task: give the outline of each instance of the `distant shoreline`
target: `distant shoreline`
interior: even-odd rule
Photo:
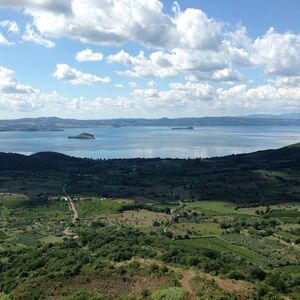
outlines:
[[[69,129],[100,128],[138,127],[164,127],[188,129],[192,127],[223,126],[221,127],[234,126],[238,127],[257,126],[300,126],[300,113],[298,118],[295,116],[290,118],[277,116],[260,116],[238,117],[212,117],[190,118],[177,118],[171,119],[167,118],[155,119],[145,119],[141,118],[137,119],[134,118],[128,119],[87,120],[69,119],[63,119],[55,117],[43,118],[28,118],[12,120],[0,120],[0,132],[19,131],[29,132],[42,131],[46,132],[51,131],[63,131]]]

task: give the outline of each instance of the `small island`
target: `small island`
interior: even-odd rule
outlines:
[[[195,128],[191,126],[187,126],[189,127],[176,127],[170,128],[173,130],[192,130]]]
[[[80,133],[79,135],[75,136],[70,136],[67,138],[72,139],[88,140],[96,139],[95,138],[95,136],[93,134],[87,133]]]

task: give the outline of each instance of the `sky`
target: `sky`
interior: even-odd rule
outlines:
[[[0,0],[0,119],[8,119],[26,117],[56,116],[66,118],[96,119],[119,118],[139,118],[225,116],[257,114],[275,114],[300,112],[300,0],[225,0],[183,0],[179,1],[157,0]]]

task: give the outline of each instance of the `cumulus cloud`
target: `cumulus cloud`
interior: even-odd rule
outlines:
[[[100,2],[89,0],[72,0],[68,1],[50,0],[37,1],[35,0],[23,0],[19,1],[15,0],[1,0],[0,5],[4,6],[19,7],[23,7],[26,13],[33,17],[35,25],[41,34],[51,37],[60,37],[64,36],[83,41],[99,44],[119,44],[130,41],[138,42],[148,47],[161,48],[172,48],[176,47],[201,49],[218,47],[221,40],[220,36],[221,32],[222,24],[208,17],[204,12],[199,9],[188,9],[182,12],[178,5],[174,16],[163,13],[163,5],[161,1],[157,0],[104,0]]]
[[[226,55],[225,51],[220,53],[209,51],[204,52],[200,51],[190,50],[175,49],[170,52],[157,51],[150,54],[147,58],[142,50],[137,56],[133,56],[123,50],[107,57],[108,63],[120,63],[130,67],[128,69],[118,73],[122,75],[139,78],[140,77],[157,77],[161,78],[174,77],[180,73],[184,74],[187,80],[191,80],[195,81],[202,80],[209,80],[221,82],[233,82],[243,80],[244,76],[238,71],[233,68]]]
[[[282,34],[276,32],[274,28],[270,28],[264,36],[258,38],[254,41],[253,48],[253,59],[256,64],[259,65],[265,66],[265,70],[267,74],[270,74],[282,76],[300,76],[300,36],[289,32]]]
[[[299,109],[300,60],[300,35],[290,32],[280,33],[271,27],[264,35],[251,39],[246,28],[241,25],[232,30],[218,21],[210,17],[200,9],[181,9],[178,2],[174,2],[171,13],[166,13],[161,0],[104,0],[100,1],[84,0],[71,0],[67,1],[55,0],[0,0],[0,6],[22,8],[24,13],[32,18],[32,24],[26,24],[22,40],[34,42],[49,48],[55,47],[53,39],[66,37],[88,43],[103,45],[118,45],[133,42],[148,48],[147,51],[134,54],[122,50],[107,57],[107,62],[122,64],[123,68],[118,74],[135,78],[148,78],[150,84],[143,89],[139,88],[135,82],[131,81],[127,85],[133,89],[129,95],[113,99],[102,97],[91,100],[80,98],[66,100],[63,104],[73,109],[115,109],[129,109],[150,110],[182,107],[181,112],[201,113],[245,110],[268,109],[286,110],[294,108]],[[101,77],[75,69],[66,64],[58,64],[53,75],[58,79],[74,85],[84,84],[89,85],[111,82],[109,77]],[[14,99],[27,97],[31,99],[39,98],[40,92],[17,82],[12,71],[4,68],[2,77],[7,79],[2,82],[0,88],[1,95],[15,95]],[[19,26],[13,21],[6,20],[0,22],[3,33],[0,33],[0,45],[13,45],[12,36],[19,34]],[[243,75],[245,68],[257,68],[255,72],[266,71],[267,84],[249,88],[246,84],[247,78]],[[103,55],[88,48],[77,53],[75,57],[77,61],[99,61],[103,59]],[[186,83],[172,83],[168,89],[162,90],[154,83],[159,78],[172,78],[173,81],[185,79]],[[230,83],[231,85],[218,85],[219,89],[214,87],[214,83]],[[122,87],[119,83],[114,87]]]
[[[47,48],[51,48],[55,47],[55,43],[49,39],[48,39],[44,37],[38,33],[34,31],[33,27],[29,24],[27,24],[25,30],[25,31],[22,37],[23,41],[32,42],[38,44]]]
[[[0,66],[0,92],[4,94],[32,94],[37,92],[36,90],[29,86],[18,83],[15,77],[15,74],[13,70],[3,67]]]
[[[161,77],[159,78],[173,77],[178,74],[177,70],[173,68],[170,62],[163,58],[159,62],[157,58],[158,52],[151,54],[149,58],[146,57],[144,52],[142,51],[136,56],[132,56],[128,53],[123,50],[116,54],[107,56],[107,61],[110,63],[116,62],[130,66],[132,68],[123,72],[119,72],[119,74],[127,76],[136,77]]]
[[[184,116],[214,115],[235,114],[266,111],[274,113],[286,112],[300,109],[300,86],[279,86],[273,83],[266,84],[254,87],[249,87],[245,84],[240,84],[227,88],[217,88],[208,83],[194,82],[188,81],[183,83],[179,82],[171,83],[167,89],[160,89],[150,81],[146,88],[136,88],[130,92],[127,96],[120,96],[115,98],[103,97],[97,97],[93,99],[88,99],[81,97],[71,99],[63,97],[56,92],[44,93],[30,86],[19,83],[16,79],[14,71],[4,67],[0,67],[0,107],[2,111],[8,111],[27,112],[35,110],[39,112],[60,111],[65,110],[75,115],[105,117],[109,113],[111,117],[124,116],[130,114],[134,116],[138,115],[158,117],[167,113],[177,117]],[[67,75],[64,73],[65,80],[77,80],[81,75],[76,74],[72,71]]]
[[[300,88],[280,87],[276,87],[269,84],[251,88],[244,84],[237,85],[229,88],[215,88],[211,85],[207,83],[184,82],[186,83],[171,83],[168,89],[164,90],[159,90],[158,88],[148,87],[144,89],[135,89],[127,97],[108,98],[100,97],[90,100],[84,98],[74,99],[66,102],[67,108],[75,112],[77,111],[99,115],[99,113],[108,111],[116,116],[122,115],[125,110],[128,114],[137,112],[141,115],[157,117],[163,116],[167,113],[177,117],[188,116],[213,115],[228,115],[253,112],[254,113],[265,111],[277,113],[292,111],[300,108]]]
[[[25,13],[33,17],[33,25],[27,25],[22,39],[32,41],[49,48],[54,47],[53,38],[67,37],[89,43],[104,45],[116,45],[132,42],[154,49],[153,53],[148,57],[143,53],[133,56],[123,50],[109,57],[108,61],[121,63],[130,67],[122,75],[137,77],[157,77],[161,78],[174,77],[182,72],[187,80],[209,80],[221,82],[233,82],[243,80],[240,68],[258,66],[264,66],[266,74],[282,76],[299,76],[300,64],[300,36],[289,32],[282,34],[278,33],[272,28],[264,35],[253,40],[249,38],[246,28],[241,25],[237,26],[235,30],[229,31],[222,23],[210,17],[200,9],[189,8],[182,10],[176,0],[173,5],[173,13],[166,13],[163,6],[163,2],[158,0],[104,0],[100,1],[80,0],[61,1],[57,0],[0,0],[0,6],[23,8]],[[75,56],[78,61],[103,60],[103,55],[86,48]],[[17,31],[15,24],[6,23],[10,31]],[[1,44],[8,44],[7,39],[2,35],[0,39]]]
[[[296,86],[294,87],[300,86],[300,76],[296,76],[284,77],[280,76],[275,79],[269,79],[268,81],[272,84],[276,85],[277,86]]]
[[[57,105],[62,105],[62,103],[66,100],[55,92],[49,93],[44,93],[28,85],[25,85],[18,82],[15,76],[15,72],[12,70],[5,67],[0,67],[0,105],[1,111],[12,112],[30,112],[41,109],[53,103],[57,106]]]
[[[56,70],[53,74],[53,76],[60,80],[62,80],[69,83],[73,85],[92,85],[98,83],[108,83],[112,80],[108,77],[101,77],[88,73],[84,73],[81,71],[70,67],[69,65],[65,64],[57,64],[56,66]]]
[[[98,52],[94,52],[90,49],[87,48],[87,49],[81,51],[76,54],[76,60],[80,62],[89,61],[101,61],[103,58],[103,54]]]

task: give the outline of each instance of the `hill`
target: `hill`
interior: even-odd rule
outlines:
[[[299,299],[300,277],[300,143],[279,149],[205,159],[160,159],[100,160],[82,159],[51,152],[38,153],[28,156],[11,153],[0,153],[0,299],[29,300],[33,299],[68,300],[148,300],[170,299],[185,300],[205,299],[266,300]]]
[[[279,149],[254,152],[249,154],[232,155],[207,159],[126,159],[98,160],[76,158],[57,153],[47,152],[27,156],[18,154],[0,153],[0,176],[7,178],[22,177],[22,185],[19,181],[10,187],[11,192],[15,192],[21,189],[25,191],[35,190],[40,181],[51,174],[52,180],[48,182],[54,192],[59,190],[64,183],[68,183],[70,191],[80,194],[101,195],[105,197],[139,197],[156,201],[166,201],[170,198],[175,199],[183,198],[188,199],[215,199],[228,200],[241,203],[246,202],[279,202],[300,200],[299,180],[300,176],[300,148],[299,144]],[[0,182],[0,188],[8,187],[7,180]],[[47,183],[43,182],[46,192],[51,193],[51,188],[47,188]]]
[[[295,114],[292,115],[281,115],[277,116],[267,115],[259,115],[235,117],[226,116],[222,117],[178,118],[172,119],[168,118],[152,119],[134,118],[95,120],[62,119],[55,117],[25,118],[23,119],[0,120],[0,131],[58,131],[63,130],[66,128],[84,128],[107,127],[141,126],[165,126],[176,127],[205,126],[300,126],[300,118]]]

